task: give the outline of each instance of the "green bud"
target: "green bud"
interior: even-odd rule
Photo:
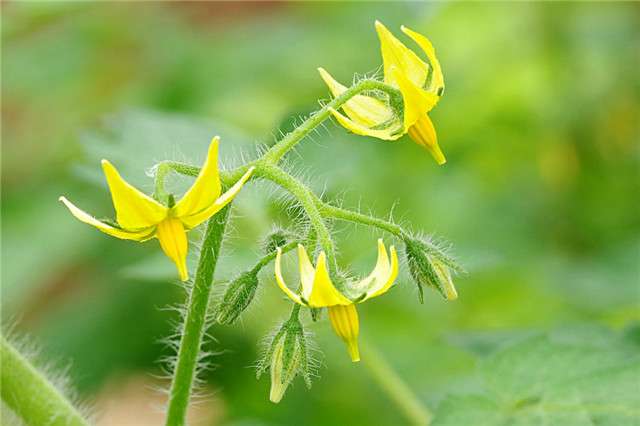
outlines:
[[[295,239],[295,235],[285,230],[277,228],[273,230],[270,234],[266,236],[262,244],[264,254],[269,254],[275,251],[278,247],[282,247],[291,241]]]
[[[296,315],[283,324],[275,334],[263,358],[259,363],[257,373],[258,378],[268,369],[270,373],[271,382],[270,395],[270,401],[274,403],[280,402],[289,385],[298,374],[302,375],[307,386],[311,387],[311,380],[310,365],[308,357],[307,342],[304,330]]]
[[[405,245],[405,254],[410,273],[418,288],[420,302],[423,303],[423,286],[435,287],[446,300],[455,300],[458,296],[452,280],[451,270],[460,271],[461,269],[454,260],[447,256],[442,249],[429,242],[410,238],[404,239]]]
[[[228,286],[220,303],[216,313],[216,321],[221,324],[231,325],[235,322],[252,301],[255,295],[259,282],[257,275],[257,271],[251,270],[243,273],[231,282]]]

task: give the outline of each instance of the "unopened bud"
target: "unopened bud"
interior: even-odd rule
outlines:
[[[298,374],[302,375],[308,387],[311,385],[310,378],[310,366],[307,354],[307,346],[306,337],[302,326],[297,318],[293,318],[284,323],[275,335],[269,346],[268,350],[258,366],[257,376],[258,378],[269,368],[271,381],[270,396],[270,401],[274,403],[279,403],[291,382]]]
[[[422,241],[409,238],[405,240],[405,253],[410,273],[418,287],[420,303],[423,303],[423,286],[429,286],[438,290],[445,299],[450,300],[455,300],[458,296],[452,280],[450,265],[454,262],[448,258],[446,263],[444,253],[439,252],[439,249]]]
[[[255,295],[259,282],[257,275],[257,271],[251,270],[243,273],[231,282],[228,286],[220,303],[216,313],[216,321],[221,324],[229,325],[235,322],[252,301]]]
[[[292,233],[282,229],[275,229],[268,235],[264,238],[262,245],[264,253],[267,254],[275,252],[278,247],[282,247],[296,238]]]

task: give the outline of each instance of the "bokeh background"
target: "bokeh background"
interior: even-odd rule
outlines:
[[[423,306],[405,269],[394,292],[361,306],[362,337],[375,346],[426,406],[433,410],[451,395],[478,388],[477,370],[487,356],[510,340],[537,333],[607,339],[638,337],[640,288],[639,140],[640,98],[640,10],[637,3],[167,3],[2,2],[2,321],[39,343],[41,358],[64,366],[81,399],[93,403],[101,425],[160,424],[163,380],[160,359],[171,353],[160,340],[171,332],[176,313],[166,308],[181,303],[185,295],[175,281],[175,270],[153,241],[143,245],[112,239],[74,220],[56,199],[61,193],[99,217],[113,214],[98,160],[109,157],[130,181],[150,191],[153,181],[144,173],[159,159],[201,162],[211,135],[221,134],[225,166],[255,155],[257,145],[270,144],[329,96],[315,69],[320,65],[347,84],[355,73],[375,73],[382,64],[373,22],[378,18],[397,34],[402,23],[427,35],[434,43],[445,73],[446,94],[432,114],[448,164],[438,168],[428,154],[406,138],[394,144],[351,135],[329,121],[291,155],[289,165],[327,197],[406,224],[450,242],[469,274],[456,278],[460,299],[450,304],[429,290]],[[321,368],[310,392],[298,378],[279,406],[268,403],[268,376],[256,382],[254,369],[262,340],[290,309],[276,289],[270,271],[264,273],[258,299],[235,327],[212,327],[215,368],[206,373],[206,397],[192,413],[195,424],[255,425],[402,424],[406,421],[364,365],[352,365],[326,321],[310,323]],[[253,264],[259,253],[258,241],[275,223],[287,226],[286,202],[272,186],[256,184],[243,191],[235,204],[234,222],[216,278],[222,282]],[[339,225],[336,229],[342,264],[361,274],[374,262],[376,231]],[[176,189],[189,182],[174,178]]]

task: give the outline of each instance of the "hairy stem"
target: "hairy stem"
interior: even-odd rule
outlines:
[[[380,352],[370,343],[363,341],[363,350],[367,355],[363,357],[364,363],[380,387],[396,405],[411,425],[420,426],[424,426],[429,424],[433,415],[419,400],[406,383],[392,368]]]
[[[328,204],[323,202],[319,199],[316,200],[320,213],[325,217],[329,217],[375,227],[390,233],[397,237],[402,238],[406,236],[406,232],[400,226],[385,220],[346,209]]]
[[[378,90],[386,93],[393,98],[397,98],[402,95],[394,88],[381,82],[374,80],[367,79],[360,81],[332,100],[310,116],[299,126],[288,134],[270,149],[263,157],[264,160],[272,164],[277,164],[280,159],[307,135],[331,115],[330,108],[338,109],[349,100],[355,96],[365,91]]]
[[[2,400],[29,425],[74,426],[88,426],[89,424],[74,407],[59,391],[56,387],[52,384],[2,336],[0,336],[0,359],[2,367],[0,371],[0,385]]]
[[[336,265],[334,245],[329,231],[315,203],[315,197],[309,189],[277,166],[262,164],[256,168],[254,175],[264,178],[273,182],[290,192],[298,201],[304,209],[314,230],[318,241],[333,266]]]
[[[206,229],[196,273],[187,304],[187,310],[181,337],[175,370],[169,396],[169,403],[166,422],[166,426],[184,426],[191,392],[194,380],[206,323],[206,318],[214,274],[230,209],[230,203],[209,220]]]

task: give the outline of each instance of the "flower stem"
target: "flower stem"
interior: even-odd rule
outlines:
[[[279,185],[288,191],[299,201],[306,213],[314,230],[320,245],[325,252],[332,265],[335,265],[335,251],[331,235],[315,203],[315,197],[308,188],[294,178],[283,170],[276,166],[264,164],[260,164],[255,170],[254,175],[267,179]]]
[[[323,202],[319,199],[316,200],[321,214],[326,217],[330,217],[376,227],[390,233],[399,238],[403,238],[406,234],[402,227],[391,222],[378,218],[328,204]]]
[[[181,426],[185,424],[186,415],[204,334],[211,290],[213,285],[213,278],[230,209],[230,203],[209,220],[203,241],[199,260],[193,284],[186,307],[186,315],[180,341],[176,365],[171,386],[166,423],[167,426]]]
[[[277,164],[280,159],[309,133],[330,116],[330,108],[338,109],[349,100],[360,93],[367,91],[376,90],[384,92],[393,98],[398,98],[399,94],[398,90],[384,83],[375,80],[365,79],[357,83],[338,96],[333,99],[316,112],[311,115],[299,126],[288,134],[281,140],[267,151],[263,157],[264,160],[272,164]]]
[[[433,416],[431,412],[423,405],[409,387],[403,380],[392,368],[380,352],[370,343],[363,341],[361,345],[366,354],[363,358],[363,362],[380,387],[396,405],[406,418],[409,423],[416,426],[425,426],[429,424]]]
[[[85,426],[89,424],[66,398],[62,395],[56,387],[52,384],[2,336],[0,336],[0,358],[2,367],[0,371],[0,384],[2,400],[17,414],[23,419],[26,424],[35,425],[44,425]]]

